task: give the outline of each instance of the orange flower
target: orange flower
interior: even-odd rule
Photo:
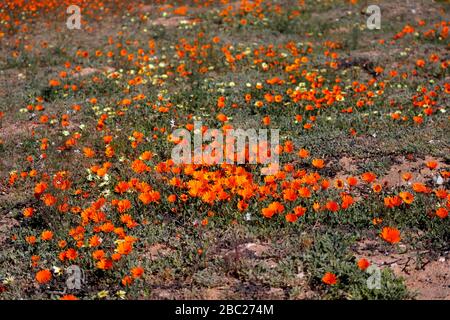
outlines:
[[[110,158],[114,156],[115,152],[113,148],[111,146],[107,146],[105,149],[105,153],[106,157]]]
[[[28,244],[32,245],[36,243],[36,237],[34,236],[28,236],[24,239],[26,240]]]
[[[108,222],[104,223],[104,224],[100,226],[100,230],[103,232],[108,233],[114,231],[114,226],[111,222]]]
[[[414,183],[412,186],[413,190],[418,193],[428,193],[430,191],[429,188],[427,188],[424,184],[420,183]]]
[[[121,259],[122,255],[118,253],[115,253],[111,255],[112,260],[115,261],[119,261]]]
[[[354,203],[354,200],[352,196],[348,194],[344,194],[343,196],[342,194],[342,202],[341,206],[344,210],[348,208],[349,207]]]
[[[413,119],[414,122],[418,124],[422,124],[423,122],[423,117],[421,116],[414,116]]]
[[[303,148],[299,150],[298,155],[300,158],[304,159],[308,157],[309,156],[309,152],[305,149],[304,150]]]
[[[90,148],[86,147],[83,148],[83,152],[85,156],[85,157],[90,158],[94,157],[95,156],[95,152]]]
[[[126,192],[129,188],[130,187],[128,183],[129,182],[124,181],[120,181],[116,186],[114,190],[114,191],[118,193],[122,193]]]
[[[298,217],[297,215],[293,214],[287,214],[285,217],[286,221],[289,222],[293,223],[293,222],[297,221]]]
[[[100,260],[105,256],[105,252],[102,250],[97,250],[92,253],[92,256],[95,261],[96,260]]]
[[[448,210],[442,207],[436,210],[436,214],[439,218],[443,219],[447,217],[448,215]]]
[[[39,195],[43,193],[47,188],[47,184],[44,182],[41,182],[37,183],[34,189],[34,191],[35,195]]]
[[[108,135],[109,136],[104,136],[103,139],[104,143],[107,144],[111,143],[111,142],[113,138],[112,136]]]
[[[293,141],[286,141],[284,145],[283,149],[285,153],[291,153],[293,151],[294,147],[293,143],[291,142]]]
[[[141,173],[146,171],[150,171],[150,167],[147,166],[142,160],[138,159],[135,159],[131,165],[132,170],[137,173]]]
[[[325,165],[325,164],[324,160],[320,159],[313,159],[312,161],[312,165],[316,168],[320,169],[324,167]]]
[[[76,250],[72,248],[71,248],[66,251],[65,252],[65,257],[69,260],[75,260],[78,256],[78,254]]]
[[[238,206],[239,211],[245,211],[247,209],[248,205],[245,201],[241,200],[238,203],[237,208]]]
[[[89,239],[89,246],[91,247],[95,247],[99,246],[102,242],[102,240],[99,236],[95,235],[93,236]]]
[[[134,279],[139,278],[143,275],[144,271],[145,270],[141,267],[135,267],[131,269],[131,272],[132,276]]]
[[[34,213],[34,209],[30,207],[26,208],[23,211],[23,213],[24,217],[28,218],[32,217],[33,213]]]
[[[79,300],[76,296],[69,294],[70,295],[65,295],[59,298],[61,299],[58,300]]]
[[[348,185],[353,187],[354,185],[355,187],[358,183],[358,179],[355,177],[348,177],[347,180]]]
[[[412,174],[409,172],[404,173],[402,174],[402,178],[404,181],[408,181],[412,178]]]
[[[322,282],[328,285],[335,285],[337,282],[337,278],[335,274],[328,272],[322,277]]]
[[[53,195],[49,194],[45,194],[42,199],[44,202],[46,206],[53,206],[56,202],[57,200]]]
[[[381,184],[373,184],[372,186],[372,190],[376,193],[377,193],[381,192],[382,188]]]
[[[38,272],[37,273],[35,277],[37,282],[40,284],[44,284],[49,282],[52,278],[52,274],[51,273],[48,269],[45,269]]]
[[[286,201],[295,201],[297,198],[297,193],[292,189],[287,189],[283,191],[283,199]]]
[[[131,208],[131,202],[127,199],[123,199],[125,200],[119,200],[117,203],[117,208],[120,213],[123,213],[127,211]]]
[[[436,195],[438,198],[443,199],[447,198],[448,194],[446,190],[444,189],[437,189],[439,190],[434,190],[435,195]]]
[[[299,188],[298,192],[300,196],[300,197],[304,198],[308,198],[311,197],[311,191],[306,187],[303,187]]]
[[[338,189],[343,189],[344,187],[344,181],[341,179],[336,179],[334,182],[334,186]]]
[[[275,211],[270,209],[271,208],[263,208],[262,211],[263,216],[267,218],[271,218],[275,213]]]
[[[411,193],[407,192],[400,192],[399,195],[400,197],[405,203],[410,204],[413,202],[414,198],[414,197]]]
[[[376,217],[372,219],[372,224],[375,225],[381,224],[383,221],[383,219],[378,217]]]
[[[303,207],[299,206],[298,206],[294,208],[294,214],[299,217],[299,216],[303,216],[306,213],[307,209]]]
[[[96,265],[97,267],[98,268],[102,270],[108,270],[112,268],[112,264],[113,264],[112,260],[103,258],[98,261]]]
[[[385,241],[386,241],[392,244],[398,243],[401,239],[400,235],[400,231],[398,229],[390,227],[385,227],[382,229],[381,236]]]
[[[168,196],[167,199],[170,203],[174,203],[176,201],[177,197],[175,194],[172,194]]]
[[[152,159],[153,155],[150,151],[146,151],[142,153],[140,157],[141,160],[148,161]]]
[[[425,66],[425,61],[422,59],[418,59],[416,62],[417,67],[422,68]]]
[[[226,122],[228,119],[228,117],[222,113],[219,113],[216,118],[217,118],[218,121],[222,122]]]
[[[365,271],[370,265],[369,261],[367,259],[363,258],[361,259],[357,262],[359,269],[362,269],[360,270]]]
[[[131,243],[126,241],[123,241],[119,243],[117,247],[116,252],[122,255],[126,255],[130,253],[131,253],[132,249],[132,245]]]
[[[428,161],[426,164],[427,167],[432,170],[436,169],[438,167],[438,163],[435,161]]]
[[[40,261],[40,257],[35,255],[34,254],[31,258],[32,262],[32,266],[35,267],[37,266],[39,261]]]
[[[149,192],[145,192],[140,194],[138,198],[145,204],[148,204],[152,202],[156,202],[160,200],[160,193],[156,191],[151,191]]]
[[[188,7],[186,6],[181,6],[173,10],[173,14],[178,15],[186,16],[184,15],[186,15],[188,11]]]
[[[51,240],[53,237],[53,233],[51,231],[47,230],[46,230],[42,232],[41,237],[42,240],[45,241]]]
[[[313,210],[317,212],[321,210],[321,206],[320,203],[316,202],[313,204]]]
[[[396,207],[401,205],[402,201],[400,197],[399,196],[395,196],[393,197],[385,197],[384,199],[384,203],[386,207],[391,208]]]
[[[376,178],[376,175],[374,173],[370,172],[365,172],[367,173],[363,173],[362,176],[361,176],[364,181],[368,183],[372,183]]]
[[[133,280],[130,276],[128,276],[128,275],[124,277],[121,282],[123,286],[128,286],[132,284]]]
[[[279,202],[272,202],[267,208],[263,208],[262,210],[262,214],[267,218],[271,218],[274,214],[278,213],[282,213],[284,210],[284,206]]]
[[[339,204],[337,202],[333,201],[328,201],[326,205],[326,209],[332,212],[335,212],[339,210]]]
[[[59,86],[60,84],[60,82],[58,80],[52,79],[49,81],[49,86],[54,87]]]

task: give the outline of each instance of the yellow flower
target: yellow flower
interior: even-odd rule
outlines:
[[[100,298],[104,298],[108,296],[109,294],[110,293],[106,290],[103,290],[99,292],[98,291],[97,296]]]
[[[126,293],[125,291],[121,290],[120,290],[116,292],[116,296],[120,298],[121,299],[125,299]]]

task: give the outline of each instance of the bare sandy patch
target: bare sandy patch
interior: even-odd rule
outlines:
[[[5,217],[0,217],[0,245],[4,244],[7,241],[9,232],[6,232],[10,229],[19,225],[19,222],[16,220],[10,217],[4,216]]]
[[[425,159],[419,159],[412,161],[410,161],[403,156],[396,159],[399,163],[391,167],[387,174],[379,179],[382,183],[388,187],[396,187],[406,185],[409,183],[402,179],[402,174],[408,172],[412,173],[413,177],[411,180],[413,182],[418,182],[425,183],[433,179],[433,177],[436,177],[439,169],[448,168],[443,159],[434,158],[430,156],[426,156]],[[427,167],[426,163],[430,161],[435,161],[438,165],[437,170],[432,170]]]
[[[80,71],[75,73],[73,76],[75,78],[85,77],[88,76],[98,73],[104,73],[109,74],[114,72],[115,70],[114,68],[107,66],[100,68],[93,68],[89,67],[81,69]]]
[[[146,247],[144,251],[144,257],[148,258],[151,260],[155,260],[161,257],[167,256],[168,255],[175,250],[169,247],[164,244],[158,243],[155,244]]]
[[[416,294],[416,299],[423,300],[450,300],[450,257],[448,253],[444,256],[439,257],[435,260],[418,260],[418,254],[409,251],[403,252],[384,252],[379,249],[379,243],[372,240],[361,241],[357,250],[357,258],[365,258],[369,260],[371,264],[374,264],[382,268],[387,267],[391,268],[395,275],[403,278],[408,289],[412,292]]]

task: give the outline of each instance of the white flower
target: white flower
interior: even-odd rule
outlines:
[[[444,183],[444,180],[441,175],[438,174],[437,176],[433,176],[433,179],[436,184],[441,185]]]

